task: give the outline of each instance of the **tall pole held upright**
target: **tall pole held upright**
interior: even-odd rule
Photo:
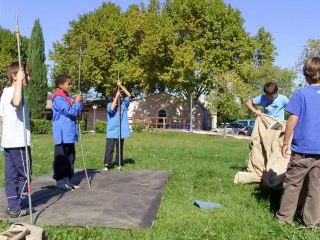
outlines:
[[[84,156],[82,140],[81,129],[80,124],[80,120],[78,116],[78,126],[79,138],[81,153],[83,163],[84,171],[88,185],[89,189],[92,190],[91,184],[89,178],[87,171],[86,164]],[[78,77],[78,92],[81,93],[80,85],[81,73],[81,61],[82,49],[80,44],[79,62]]]
[[[121,96],[119,96],[117,102],[118,100],[118,127],[119,131],[118,138],[118,167],[119,171],[120,171],[122,167],[121,164]],[[118,71],[118,82],[119,80],[119,69]],[[118,90],[119,92],[120,88],[118,85]]]
[[[25,100],[24,95],[24,87],[22,87],[22,102],[23,122],[24,136],[25,150],[26,168],[27,184],[27,188],[29,207],[30,215],[30,223],[33,224],[33,212],[31,194],[31,187],[30,168],[31,170],[29,155],[27,139],[26,120]],[[21,70],[22,66],[21,60],[20,43],[20,32],[18,22],[18,14],[16,14],[16,36],[17,40],[18,56],[19,67]]]

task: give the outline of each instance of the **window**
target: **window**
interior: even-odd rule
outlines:
[[[158,117],[166,117],[166,111],[162,109],[158,112]]]
[[[167,115],[165,110],[161,109],[158,113],[158,116],[159,118],[166,117],[166,115]],[[163,123],[163,119],[159,119],[158,121],[159,123]]]

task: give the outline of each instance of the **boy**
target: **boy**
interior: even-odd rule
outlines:
[[[25,144],[27,144],[28,148],[30,170],[29,174],[31,174],[31,166],[30,135],[30,124],[29,113],[27,103],[22,94],[22,88],[28,85],[30,78],[29,69],[24,70],[19,68],[19,62],[13,62],[8,69],[8,75],[11,82],[11,87],[7,87],[5,88],[1,97],[1,102],[0,115],[3,120],[3,132],[1,141],[1,145],[4,149],[5,167],[5,188],[8,204],[7,213],[13,218],[29,215],[31,211],[27,208],[23,209],[23,203],[28,202],[27,193],[27,178]],[[27,136],[27,143],[25,143],[24,134],[23,113],[23,108],[25,108],[25,125]]]
[[[74,103],[69,95],[72,90],[72,85],[71,76],[64,74],[60,74],[55,78],[55,83],[57,90],[51,97],[52,101],[52,105],[53,117],[52,122],[54,142],[54,158],[53,167],[54,173],[53,177],[56,181],[56,187],[66,190],[71,190],[79,188],[79,186],[75,185],[70,182],[74,174],[74,164],[76,156],[75,148],[75,144],[78,140],[78,129],[76,119],[82,110],[83,107],[81,103],[82,99],[81,93],[75,97]]]
[[[112,103],[108,103],[107,108],[107,129],[106,138],[107,136],[104,164],[104,170],[109,171],[112,167],[113,154],[114,148],[115,143],[116,145],[116,164],[118,164],[119,170],[123,164],[123,151],[124,139],[130,136],[129,122],[128,121],[127,113],[130,102],[131,95],[123,85],[118,80],[117,86],[126,94],[126,98],[123,100],[119,89],[113,97]],[[119,131],[121,131],[121,151],[120,166],[119,163],[119,141],[118,139],[119,135]],[[121,102],[120,106],[121,120],[120,122],[121,128],[119,128],[119,112],[118,99],[119,97]]]
[[[264,113],[279,120],[284,120],[284,109],[288,102],[289,101],[287,97],[283,95],[278,94],[278,87],[276,83],[272,82],[267,82],[264,86],[264,92],[265,94],[260,95],[252,99],[253,100],[249,99],[245,102],[247,106],[254,114],[259,115],[263,113],[261,111],[256,109],[253,105],[259,105],[264,108]]]
[[[284,183],[284,190],[280,208],[276,215],[279,223],[290,223],[294,217],[301,189],[305,179],[309,177],[307,192],[307,196],[304,203],[303,210],[303,222],[309,227],[314,227],[320,223],[320,143],[318,133],[320,125],[320,105],[315,103],[320,102],[320,58],[316,57],[310,57],[305,63],[303,69],[303,73],[309,86],[297,90],[292,96],[285,110],[291,114],[288,120],[285,133],[282,154],[285,156],[289,155],[290,143],[290,138],[293,132],[293,137],[291,145],[292,152],[290,161],[288,165]]]

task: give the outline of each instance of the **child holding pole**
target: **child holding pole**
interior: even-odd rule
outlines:
[[[130,102],[131,93],[122,85],[120,81],[117,82],[118,89],[113,95],[112,103],[108,103],[107,108],[107,119],[106,146],[104,164],[104,170],[108,171],[112,168],[113,164],[113,157],[114,145],[116,145],[116,160],[115,164],[118,166],[119,170],[123,164],[123,152],[124,138],[128,138],[130,136],[130,132],[128,118],[127,113]],[[121,90],[125,93],[126,97],[125,99],[122,99]],[[120,160],[119,157],[119,146],[120,148]],[[119,138],[121,143],[119,144]]]
[[[4,148],[5,168],[5,188],[8,204],[7,212],[11,218],[15,218],[25,216],[30,214],[30,208],[23,208],[28,201],[27,194],[28,178],[27,174],[31,175],[31,164],[30,133],[30,121],[27,103],[22,93],[23,87],[27,86],[30,80],[30,70],[28,65],[25,69],[19,67],[19,62],[13,62],[8,69],[8,75],[11,82],[11,86],[5,88],[1,97],[0,110],[0,115],[3,121],[3,130],[1,142],[1,146]],[[24,127],[23,114],[23,107],[25,110],[25,125]],[[28,153],[26,156],[26,144]],[[26,143],[25,140],[25,129],[26,131]],[[29,162],[29,168],[26,167]],[[29,159],[25,159],[27,155]],[[29,173],[25,170],[29,169]]]
[[[54,158],[53,167],[54,173],[53,177],[56,181],[56,187],[67,190],[71,190],[79,187],[70,183],[74,173],[74,164],[76,156],[75,144],[78,140],[78,129],[76,119],[79,114],[82,110],[82,103],[81,105],[82,98],[81,94],[76,95],[74,103],[69,95],[72,89],[72,83],[70,75],[61,74],[56,77],[55,84],[58,90],[51,96],[52,102],[53,120],[52,118],[54,145]]]

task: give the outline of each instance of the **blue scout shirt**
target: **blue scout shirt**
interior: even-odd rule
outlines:
[[[307,86],[309,87],[302,88],[295,91],[285,109],[288,112],[299,117],[296,125],[294,131],[292,144],[291,149],[295,152],[309,154],[320,154],[320,143],[319,138],[320,120],[319,115],[320,117],[320,86]]]
[[[63,143],[74,143],[78,141],[78,130],[76,120],[77,115],[81,112],[82,108],[82,104],[77,102],[72,105],[62,96],[56,96],[53,100],[52,105],[53,117],[52,122],[54,143],[55,145]]]
[[[275,118],[279,120],[284,120],[284,109],[286,105],[287,105],[289,100],[288,99],[286,96],[278,94],[278,96],[274,99],[272,100],[267,97],[267,95],[263,94],[264,95],[260,95],[252,99],[252,103],[255,105],[259,105],[263,107],[264,111],[264,113]]]
[[[118,107],[116,105],[116,107],[112,112],[111,109],[111,103],[108,103],[107,108],[107,130],[106,137],[109,138],[113,138],[118,139],[119,134],[119,130],[118,126],[119,122],[118,123],[119,119]],[[130,102],[130,98],[125,98],[121,103],[121,138],[126,138],[130,136],[129,122],[128,121],[127,113]]]

